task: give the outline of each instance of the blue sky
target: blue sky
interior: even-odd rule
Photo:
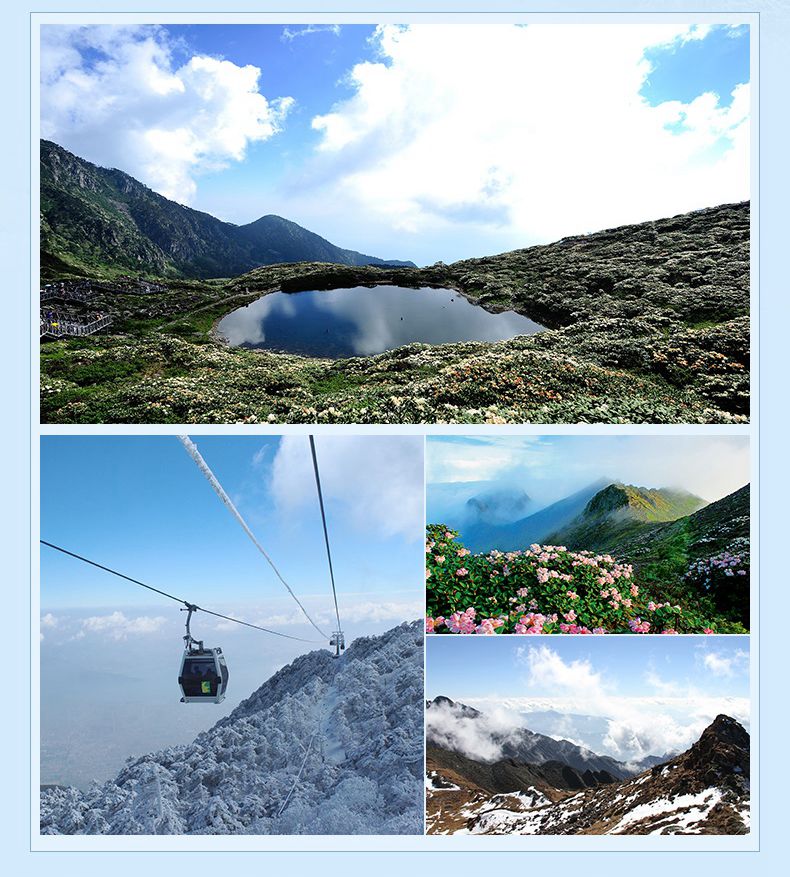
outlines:
[[[686,750],[718,714],[730,715],[749,729],[751,712],[749,681],[749,638],[745,636],[673,636],[656,638],[625,636],[570,637],[533,637],[499,636],[479,638],[427,637],[426,694],[428,698],[443,695],[481,710],[485,723],[462,728],[444,711],[428,715],[428,724],[440,732],[454,731],[471,757],[491,747],[485,729],[501,732],[513,727],[523,727],[574,743],[627,762]]]
[[[175,437],[101,437],[42,437],[41,476],[41,537],[162,589],[213,608],[247,604],[282,597],[284,589]],[[420,438],[371,438],[366,440],[317,437],[316,443],[322,474],[338,587],[349,604],[394,598],[407,603],[421,593],[422,461]],[[294,590],[329,609],[330,593],[323,537],[306,435],[292,438],[262,437],[196,437],[200,451]],[[151,594],[47,549],[42,550],[42,605],[46,610],[61,607],[131,607],[152,604]],[[160,609],[168,614],[179,607],[164,602]],[[394,515],[386,505],[394,500],[399,506]],[[376,480],[375,490],[365,485]]]
[[[653,65],[653,69],[640,93],[654,105],[669,100],[689,101],[704,91],[714,91],[719,97],[722,105],[729,105],[734,87],[738,84],[749,81],[750,71],[750,59],[748,26],[736,28],[718,27],[713,29],[704,40],[687,42],[680,45],[650,49],[644,55]]]
[[[708,696],[747,697],[749,688],[748,638],[737,636],[690,636],[646,637],[621,636],[530,638],[504,636],[482,638],[469,645],[460,638],[428,637],[427,697],[443,694],[452,698],[521,697],[544,698],[563,696],[568,688],[575,689],[572,667],[576,665],[576,682],[579,688],[597,676],[601,685],[626,698],[663,693],[669,685],[682,691],[699,686]],[[529,649],[548,648],[558,661],[552,674],[541,664],[542,672],[531,672]],[[559,664],[571,669],[566,677],[555,671]]]
[[[71,28],[54,25],[42,29],[42,133],[91,161],[125,170],[166,195],[235,223],[249,222],[268,212],[282,214],[339,244],[377,256],[411,259],[421,264],[485,254],[749,197],[749,27],[630,23],[495,25],[214,25]]]
[[[745,436],[595,436],[549,435],[545,436],[430,436],[426,446],[428,520],[436,520],[443,494],[432,495],[431,483],[495,482],[523,488],[538,504],[549,504],[602,478],[647,487],[681,487],[709,501],[718,500],[750,481],[750,440]]]

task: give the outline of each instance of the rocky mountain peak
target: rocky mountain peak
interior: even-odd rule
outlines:
[[[440,695],[432,700],[428,701],[427,705],[428,709],[435,708],[445,708],[450,710],[457,716],[472,718],[478,718],[481,714],[478,710],[460,702],[456,702],[446,696]]]
[[[723,782],[740,786],[750,776],[750,737],[748,733],[738,721],[725,715],[718,715],[714,721],[705,729],[697,742],[677,760],[687,769],[699,773],[705,782]]]

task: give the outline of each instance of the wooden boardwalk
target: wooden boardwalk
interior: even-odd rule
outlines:
[[[105,315],[98,315],[93,318],[88,318],[88,322],[83,322],[69,315],[64,315],[53,312],[40,313],[40,337],[45,337],[55,338],[84,336],[91,335],[109,326],[112,322],[112,317]]]

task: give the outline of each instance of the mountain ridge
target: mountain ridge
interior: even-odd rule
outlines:
[[[447,725],[474,722],[477,727],[473,728],[467,724],[466,730],[478,730],[480,738],[489,741],[496,755],[486,759],[474,759],[488,764],[509,759],[519,762],[539,765],[548,762],[560,762],[581,773],[589,770],[607,774],[617,779],[623,779],[632,775],[633,771],[624,763],[605,755],[600,755],[567,740],[560,740],[534,732],[524,727],[513,727],[505,730],[489,727],[486,715],[467,705],[440,695],[426,703],[426,743],[470,758],[466,736],[457,734]]]
[[[591,783],[577,790],[567,788],[563,773],[536,770],[534,765],[522,764],[496,772],[432,751],[426,786],[428,833],[439,834],[530,834],[539,835],[590,834],[747,834],[750,829],[749,775],[750,739],[748,732],[734,719],[720,713],[686,751],[637,775],[620,781]],[[494,792],[477,781],[481,778],[498,789]]]
[[[505,524],[482,524],[464,532],[463,537],[466,545],[475,552],[483,552],[492,550],[509,551],[523,550],[531,544],[543,542],[546,536],[558,526],[563,525],[573,519],[596,493],[610,482],[606,479],[598,479],[585,487],[518,520]]]
[[[194,279],[237,276],[266,265],[299,262],[322,262],[353,266],[376,265],[414,266],[409,262],[384,260],[340,247],[291,221],[269,213],[248,224],[238,226],[165,198],[122,170],[97,166],[49,140],[40,140],[41,197],[41,276],[52,276],[61,273],[91,274],[124,271],[163,277]]]
[[[707,504],[704,500],[685,490],[666,488],[648,488],[614,482],[601,490],[593,496],[579,515],[563,527],[547,536],[546,541],[551,544],[564,545],[574,550],[610,551],[624,535],[647,524],[670,522],[691,515]]]

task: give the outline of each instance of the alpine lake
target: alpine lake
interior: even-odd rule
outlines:
[[[231,346],[287,352],[305,356],[337,359],[346,357],[371,356],[416,342],[432,345],[470,341],[498,341],[545,331],[545,327],[513,311],[492,313],[470,302],[455,290],[439,288],[410,288],[388,285],[290,292],[274,292],[230,313],[220,320],[216,328],[217,334]]]

